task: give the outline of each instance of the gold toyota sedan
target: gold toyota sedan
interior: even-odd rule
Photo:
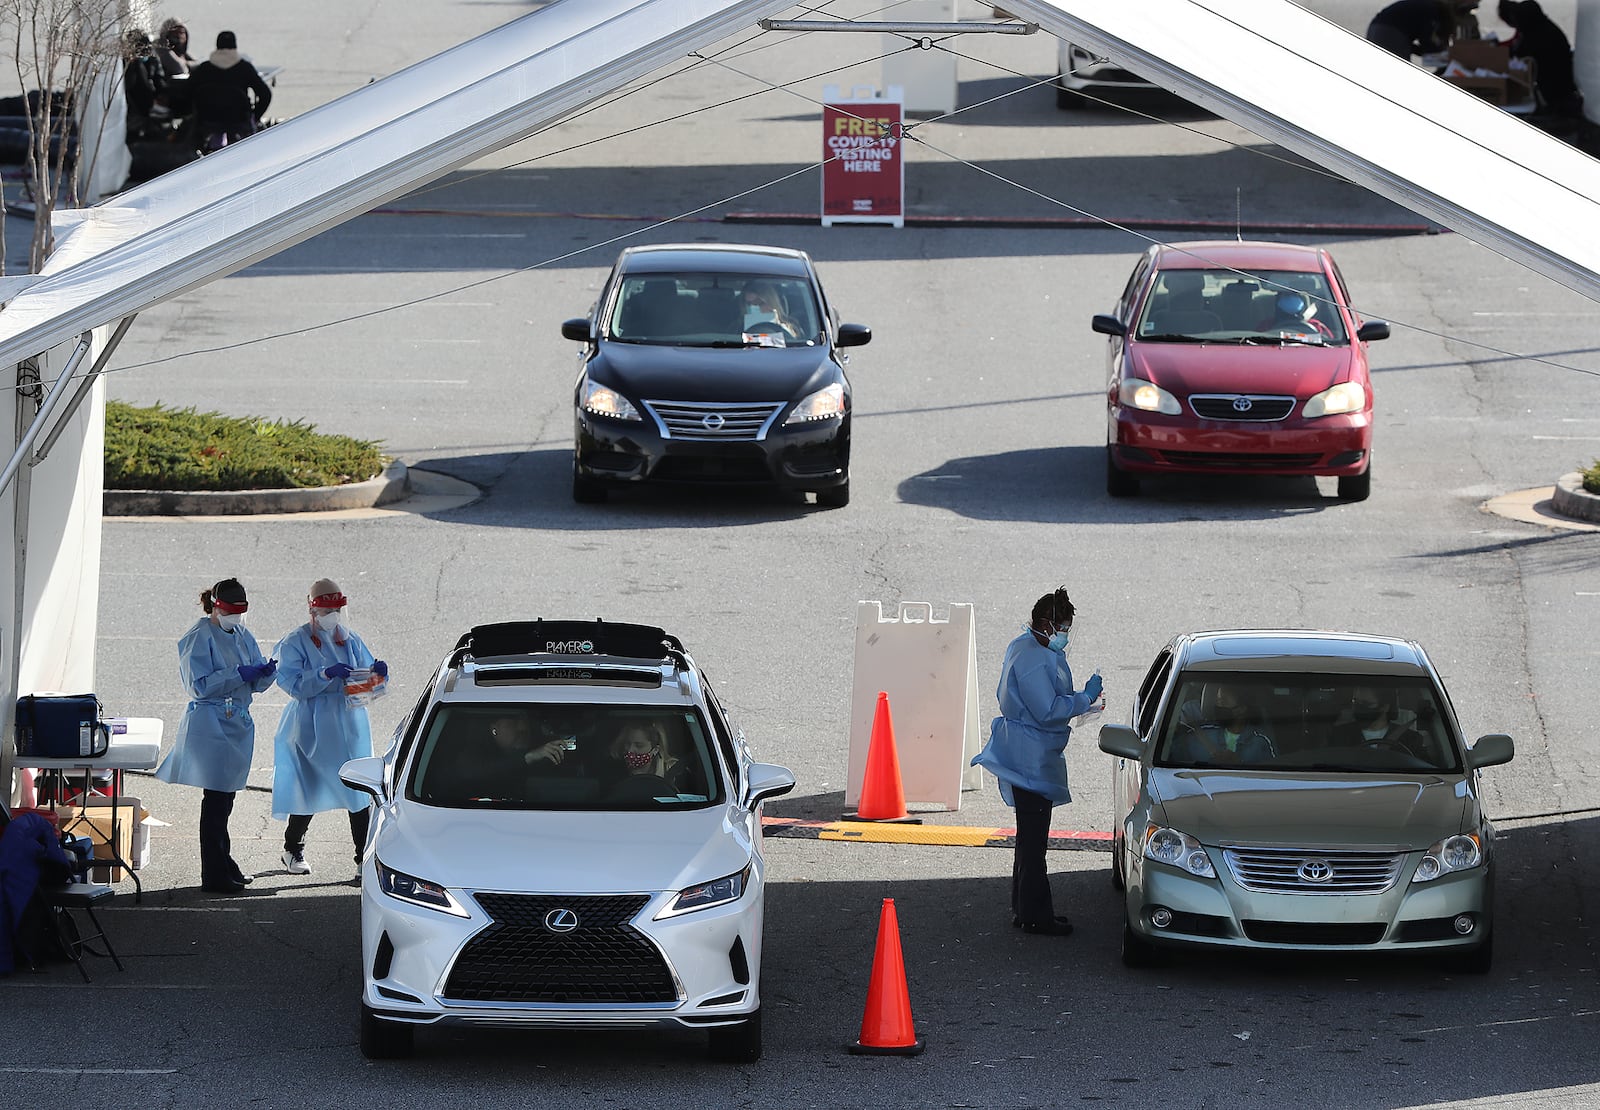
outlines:
[[[1479,771],[1512,760],[1514,744],[1506,734],[1485,734],[1468,748],[1436,670],[1415,642],[1367,635],[1296,630],[1183,633],[1161,650],[1140,686],[1129,725],[1102,726],[1099,747],[1115,759],[1113,884],[1126,893],[1122,961],[1132,967],[1158,962],[1168,948],[1438,952],[1464,971],[1488,971],[1492,958],[1493,828],[1480,806]]]

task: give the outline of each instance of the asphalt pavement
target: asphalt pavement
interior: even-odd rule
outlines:
[[[1466,979],[1420,961],[1200,958],[1137,974],[1117,963],[1120,913],[1102,852],[1053,851],[1057,903],[1079,926],[1072,938],[1022,937],[1007,927],[1008,851],[769,839],[765,1060],[747,1068],[712,1067],[693,1035],[431,1034],[410,1063],[368,1064],[356,1050],[359,902],[342,819],[326,814],[311,826],[310,877],[285,875],[267,796],[280,694],[258,700],[255,769],[232,822],[236,857],[259,877],[246,895],[221,899],[197,891],[196,792],[135,776],[130,787],[158,819],[142,904],[122,895],[103,916],[128,967],[0,979],[7,1077],[19,1098],[66,1097],[78,1106],[254,1102],[273,1105],[967,1106],[1600,1106],[1600,993],[1590,911],[1600,789],[1591,750],[1600,537],[1487,514],[1490,497],[1546,484],[1600,453],[1594,304],[1455,235],[1312,235],[1334,251],[1362,313],[1394,322],[1394,338],[1373,347],[1378,419],[1372,499],[1340,503],[1330,481],[1179,479],[1118,502],[1102,492],[1104,344],[1087,322],[1112,304],[1146,239],[1129,231],[994,227],[993,218],[1076,212],[1121,220],[1417,223],[1416,216],[1161,93],[1072,114],[1053,107],[1054,43],[1042,37],[964,41],[959,115],[922,125],[906,166],[912,212],[989,218],[975,226],[895,229],[723,221],[723,215],[816,211],[820,86],[876,80],[878,36],[766,36],[714,49],[600,108],[235,275],[141,314],[113,364],[112,397],[311,421],[323,430],[377,439],[408,465],[472,484],[475,498],[299,519],[106,519],[97,690],[112,712],[164,718],[170,739],[184,705],[173,653],[201,587],[234,574],[252,591],[251,627],[265,646],[299,622],[310,581],[331,575],[351,598],[351,622],[391,666],[396,692],[372,708],[374,737],[387,737],[462,630],[485,620],[592,615],[657,623],[683,637],[761,757],[791,765],[801,784],[770,813],[830,820],[841,813],[857,600],[973,604],[984,721],[1003,647],[1037,595],[1065,582],[1079,605],[1071,662],[1103,671],[1115,721],[1162,643],[1184,629],[1247,626],[1335,627],[1416,637],[1438,663],[1468,734],[1511,732],[1518,759],[1485,774],[1487,805],[1501,826],[1497,967]],[[575,346],[559,337],[560,320],[585,313],[623,244],[677,240],[765,242],[808,249],[843,317],[877,333],[851,360],[855,407],[853,503],[833,512],[760,493],[641,493],[580,507],[568,495]],[[198,39],[229,23],[257,59],[286,62],[274,114],[293,114],[527,9],[527,4],[284,4],[269,28],[244,5],[218,0],[184,13]],[[881,898],[896,899],[921,1058],[853,1058]],[[1110,829],[1109,761],[1084,734],[1068,750],[1076,800],[1056,813],[1057,828]],[[933,822],[1005,827],[1012,819],[989,783]],[[1358,29],[1367,6],[1323,3],[1315,8]]]

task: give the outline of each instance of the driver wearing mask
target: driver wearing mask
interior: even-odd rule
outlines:
[[[1336,726],[1334,742],[1337,746],[1386,748],[1399,751],[1419,759],[1427,759],[1427,740],[1408,723],[1397,720],[1394,713],[1392,692],[1364,685],[1352,691],[1351,720]]]
[[[744,309],[744,329],[747,334],[774,333],[780,328],[785,338],[796,340],[801,338],[799,325],[787,314],[777,288],[771,281],[753,281],[746,285],[743,293]]]
[[[1274,301],[1274,316],[1258,325],[1257,330],[1270,333],[1279,332],[1289,332],[1303,334],[1315,334],[1325,337],[1332,337],[1332,328],[1315,318],[1318,307],[1316,300],[1305,293],[1297,290],[1284,289],[1279,291]]]

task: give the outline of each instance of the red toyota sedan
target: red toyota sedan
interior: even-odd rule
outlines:
[[[1108,336],[1107,492],[1118,498],[1138,494],[1141,478],[1173,473],[1255,474],[1337,476],[1340,499],[1362,501],[1370,492],[1373,401],[1366,344],[1389,337],[1387,322],[1361,319],[1351,309],[1345,283],[1331,255],[1323,248],[1264,242],[1216,241],[1152,246],[1137,262],[1113,314],[1094,316],[1092,330]]]

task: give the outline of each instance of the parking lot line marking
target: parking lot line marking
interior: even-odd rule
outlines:
[[[179,1070],[175,1068],[70,1068],[50,1067],[0,1066],[0,1072],[20,1074],[71,1075],[151,1075],[174,1074]]]
[[[837,842],[857,842],[1005,848],[1014,847],[1016,829],[960,826],[884,824],[854,821],[814,821],[776,817],[763,817],[763,836],[826,840]],[[1109,851],[1113,840],[1110,833],[1091,830],[1051,830],[1047,847],[1058,850]]]

